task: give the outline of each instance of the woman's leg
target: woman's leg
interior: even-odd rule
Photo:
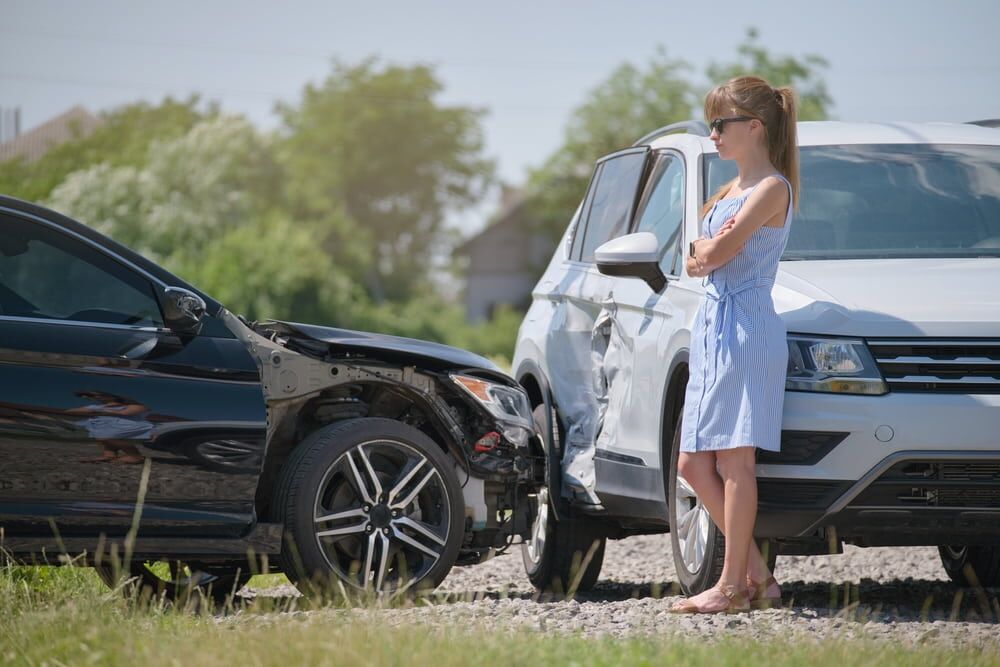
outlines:
[[[691,486],[707,509],[712,520],[723,534],[728,538],[725,525],[724,501],[725,497],[724,482],[717,469],[716,453],[711,451],[693,453],[681,452],[678,458],[678,472]],[[771,574],[755,542],[751,540],[748,555],[747,575],[756,581],[765,581]]]
[[[757,512],[757,483],[755,473],[755,449],[751,446],[716,451],[716,455],[720,474],[724,482],[725,496],[724,504],[726,547],[724,564],[719,583],[736,585],[741,590],[746,584],[750,548],[753,543],[753,530]]]

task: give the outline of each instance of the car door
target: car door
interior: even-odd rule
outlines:
[[[54,222],[11,210],[0,209],[0,525],[8,536],[125,534],[142,499],[140,533],[145,536],[178,534],[226,537],[244,533],[254,524],[253,502],[265,445],[266,413],[257,367],[246,348],[212,314],[207,314],[197,335],[176,333],[165,327],[159,302],[165,285],[94,240],[83,237]]]
[[[548,377],[565,431],[562,468],[564,492],[575,493],[580,501],[592,504],[600,502],[595,494],[594,439],[600,429],[604,397],[604,382],[600,375],[606,343],[599,318],[611,291],[611,280],[599,272],[594,264],[594,250],[606,241],[627,232],[649,156],[648,146],[617,152],[599,160],[573,234],[570,258],[561,288],[562,302],[557,307],[549,327],[544,355],[547,361]]]
[[[661,472],[661,416],[670,362],[674,355],[669,346],[675,338],[672,334],[683,324],[683,309],[673,300],[671,287],[683,271],[682,239],[686,193],[686,173],[683,155],[676,151],[665,150],[655,153],[629,228],[629,233],[650,232],[656,236],[660,250],[660,267],[669,282],[662,292],[654,292],[645,281],[628,277],[607,277],[609,292],[601,317],[604,323],[605,351],[600,363],[606,389],[604,419],[595,441],[599,497],[618,496],[649,502],[644,506],[654,513],[664,498]]]

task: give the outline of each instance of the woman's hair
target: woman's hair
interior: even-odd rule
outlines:
[[[799,206],[799,166],[796,125],[797,119],[797,99],[792,88],[785,86],[773,88],[762,78],[755,76],[739,76],[715,87],[707,93],[704,102],[704,114],[707,122],[714,118],[735,115],[750,115],[762,121],[771,162],[788,180],[792,186],[793,210],[797,211]],[[699,217],[703,218],[711,208],[736,182],[735,178],[720,187],[703,206]]]
[[[95,390],[85,390],[73,392],[78,396],[97,400],[106,403],[136,404],[141,405],[135,400],[117,395]]]

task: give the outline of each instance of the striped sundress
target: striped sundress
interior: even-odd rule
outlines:
[[[780,451],[780,435],[788,355],[785,324],[775,310],[771,295],[779,260],[786,245],[792,220],[792,186],[782,174],[775,174],[789,186],[789,203],[783,227],[763,226],[754,231],[736,256],[704,277],[705,294],[699,305],[692,324],[688,382],[683,406],[680,448],[683,452],[712,451],[748,446],[771,451]],[[701,236],[712,237],[727,220],[735,215],[758,183],[736,197],[718,200],[702,221]]]

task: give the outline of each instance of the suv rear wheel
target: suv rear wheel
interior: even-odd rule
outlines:
[[[988,588],[995,587],[1000,587],[1000,547],[976,545],[943,545],[938,547],[942,563],[950,578],[958,585],[974,587],[979,586]]]
[[[603,563],[606,541],[606,537],[593,527],[579,520],[568,517],[565,511],[560,512],[561,520],[557,518],[552,506],[560,500],[560,493],[551,480],[559,477],[559,456],[553,444],[554,440],[552,429],[547,428],[546,407],[543,403],[534,409],[533,416],[537,432],[541,433],[545,452],[547,486],[542,488],[536,496],[536,510],[531,531],[531,539],[522,544],[522,558],[526,573],[533,586],[542,591],[571,595],[578,591],[589,591],[596,583]]]

